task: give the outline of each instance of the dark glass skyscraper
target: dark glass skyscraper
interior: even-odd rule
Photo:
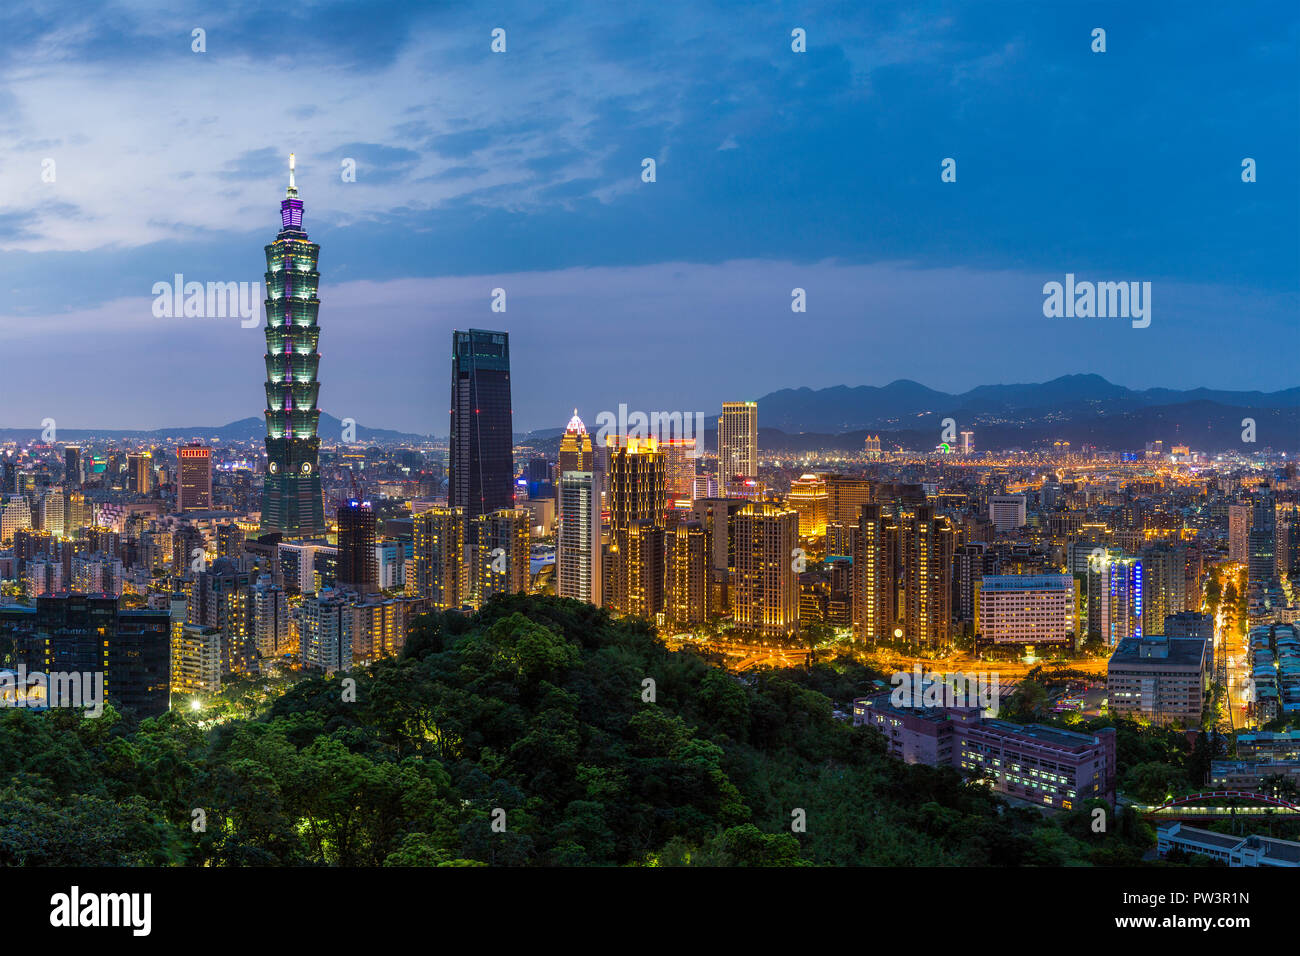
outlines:
[[[81,448],[77,446],[65,446],[65,485],[69,488],[80,488],[84,481],[84,474],[81,459]]]
[[[318,537],[326,532],[318,464],[318,319],[319,245],[310,242],[302,227],[303,206],[294,183],[294,161],[291,153],[289,187],[281,205],[282,227],[274,242],[266,247],[266,381],[267,468],[262,506],[261,533],[279,532],[286,538]]]
[[[354,499],[340,506],[337,511],[338,529],[338,568],[336,580],[338,587],[353,590],[364,595],[379,592],[377,559],[375,554],[376,534],[376,517],[369,503]]]
[[[133,711],[138,718],[158,717],[169,708],[171,664],[170,619],[167,610],[119,610],[118,599],[109,595],[64,594],[38,596],[36,612],[36,632],[43,640],[43,657],[26,661],[29,667],[37,666],[48,672],[103,673],[105,696],[118,708]]]
[[[513,506],[512,409],[510,383],[508,333],[472,329],[453,332],[453,348],[448,478],[448,506],[463,508],[466,519]]]

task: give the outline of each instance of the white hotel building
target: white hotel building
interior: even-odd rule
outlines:
[[[981,645],[1033,645],[1074,644],[1076,632],[1076,598],[1074,577],[1066,574],[1036,574],[1032,575],[990,575],[977,582],[975,596],[977,628],[977,639]]]

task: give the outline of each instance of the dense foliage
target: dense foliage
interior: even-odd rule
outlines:
[[[0,864],[381,865],[1043,865],[1135,863],[1152,838],[1144,823],[1124,815],[1099,835],[1087,807],[1055,817],[1012,807],[952,771],[906,765],[885,756],[882,737],[834,716],[831,699],[848,700],[874,676],[855,664],[736,677],[687,652],[669,652],[642,621],[614,621],[600,610],[573,601],[518,596],[496,600],[476,616],[428,615],[412,630],[404,656],[347,675],[303,680],[256,717],[208,724],[181,710],[138,724],[110,712],[96,721],[70,713],[0,712]]]

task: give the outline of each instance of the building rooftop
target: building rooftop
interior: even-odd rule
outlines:
[[[1175,824],[1160,828],[1161,835],[1168,835],[1172,831],[1176,833],[1177,837],[1226,851],[1233,849],[1243,842],[1243,838],[1236,835],[1227,835],[1181,824]]]
[[[1216,760],[1211,762],[1211,774],[1215,775],[1235,772],[1239,773],[1288,774],[1292,769],[1300,770],[1300,761],[1239,760]]]
[[[1093,745],[1097,738],[1093,735],[1064,730],[1039,724],[1024,725],[994,718],[983,720],[982,725],[1004,732],[1030,738],[1048,745],[1063,748],[1074,748]]]
[[[1254,743],[1275,741],[1282,742],[1300,742],[1300,730],[1293,730],[1289,731],[1256,731],[1237,734],[1237,743],[1244,742]]]
[[[1292,864],[1300,864],[1300,842],[1289,841],[1260,835],[1253,835],[1246,838],[1245,842],[1251,849],[1262,850],[1265,857],[1269,859],[1285,861]]]
[[[1071,575],[1057,574],[1037,574],[1017,575],[1009,574],[1007,575],[985,575],[981,582],[981,592],[986,593],[1001,591],[1016,591],[1073,588],[1074,580]]]
[[[1142,638],[1126,638],[1119,642],[1108,663],[1108,669],[1119,665],[1125,668],[1144,668],[1159,669],[1171,666],[1184,667],[1198,667],[1203,664],[1207,642],[1202,638],[1166,638],[1161,635]]]

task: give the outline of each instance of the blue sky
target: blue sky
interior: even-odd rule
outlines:
[[[601,409],[709,410],[784,387],[877,384],[908,377],[945,391],[1092,371],[1129,387],[1292,387],[1300,329],[1300,17],[1294,4],[849,3],[581,3],[558,13],[527,4],[228,3],[217,13],[201,3],[6,6],[0,23],[0,426],[24,426],[52,416],[65,427],[215,424],[261,412],[262,334],[231,319],[154,318],[150,289],[159,280],[260,281],[263,245],[275,236],[288,152],[295,151],[308,232],[321,244],[321,407],[367,424],[445,434],[450,330],[473,326],[511,331],[517,428],[561,427],[576,404],[590,423]],[[1084,279],[1152,282],[1153,323],[1042,317],[1042,284],[1070,272]],[[790,312],[793,287],[807,289],[808,313]],[[492,288],[507,289],[507,313],[489,311]],[[944,157],[957,159],[957,182],[939,181]],[[1242,158],[1257,160],[1258,182],[1241,182]],[[640,181],[642,158],[657,160],[657,182]],[[490,52],[493,28],[506,29],[506,53]],[[792,52],[790,31],[807,31],[807,53]],[[1091,52],[1093,28],[1106,29],[1106,53]],[[206,30],[206,53],[192,52],[192,29]],[[356,160],[356,182],[341,180],[342,160]],[[41,182],[43,160],[55,160],[55,182]]]

